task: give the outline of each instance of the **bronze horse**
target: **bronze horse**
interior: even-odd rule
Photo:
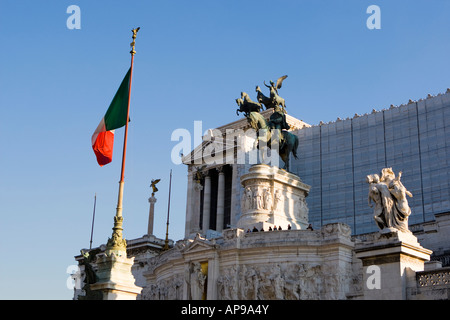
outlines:
[[[243,112],[247,115],[250,112],[258,112],[263,109],[260,103],[255,102],[251,100],[247,93],[243,92],[241,92],[241,99],[236,99],[236,102],[240,108],[236,110],[236,114],[239,115],[239,112]]]
[[[272,141],[273,131],[278,129],[272,129],[267,121],[260,113],[256,112],[250,112],[246,113],[246,117],[252,128],[257,131],[257,138],[256,142],[259,149],[259,142],[264,141],[267,145],[268,148],[270,148]],[[289,172],[289,168],[290,164],[289,157],[291,152],[295,159],[297,159],[298,137],[290,132],[286,131],[281,131],[281,136],[278,142],[282,141],[279,144],[279,154],[285,165],[284,165],[283,169]]]

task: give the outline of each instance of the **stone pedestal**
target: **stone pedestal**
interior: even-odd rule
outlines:
[[[241,199],[241,215],[236,227],[246,230],[248,229],[252,230],[255,226],[259,231],[262,227],[265,231],[270,227],[280,227],[284,230],[288,229],[289,224],[293,230],[306,229],[308,225],[308,208],[305,199],[311,187],[303,183],[299,177],[276,167],[261,164],[252,166],[247,174],[241,175],[241,184],[244,189],[243,195]]]
[[[407,287],[415,286],[415,273],[424,270],[424,262],[429,261],[432,251],[424,248],[419,244],[416,237],[410,232],[402,232],[395,229],[382,230],[382,231],[368,235],[364,241],[356,244],[355,249],[356,257],[362,260],[363,268],[363,283],[364,299],[369,300],[406,300]]]
[[[90,286],[91,290],[100,291],[103,295],[103,300],[136,300],[137,295],[141,293],[142,288],[135,285],[135,279],[131,272],[131,268],[134,261],[134,257],[130,258],[123,256],[117,255],[114,253],[108,254],[102,253],[97,256],[97,260],[98,272],[97,270],[98,281]]]

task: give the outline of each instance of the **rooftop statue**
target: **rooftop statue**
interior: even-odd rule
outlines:
[[[408,219],[411,213],[406,196],[412,197],[412,195],[403,185],[401,181],[402,172],[400,171],[397,178],[391,168],[384,168],[381,172],[381,177],[377,174],[368,175],[365,181],[369,183],[369,189],[368,200],[369,206],[373,207],[372,201],[375,205],[374,210],[374,219],[377,225],[381,230],[385,228],[389,229],[392,228],[405,232],[409,232],[408,225]]]
[[[281,106],[284,113],[286,113],[286,109],[285,100],[278,95],[278,91],[282,86],[283,80],[287,79],[287,74],[277,79],[279,80],[275,83],[271,80],[269,80],[270,86],[264,82],[265,86],[270,89],[270,96],[268,97],[263,94],[260,87],[256,85],[255,91],[257,94],[257,102],[252,101],[249,96],[246,92],[241,92],[241,98],[236,100],[236,102],[240,108],[235,112],[237,113],[242,112],[246,113],[254,111],[257,112],[262,111],[262,106],[263,104],[266,110],[271,108],[275,109],[277,106]]]
[[[270,89],[270,99],[272,104],[276,106],[277,106],[281,105],[283,109],[284,112],[286,112],[285,107],[285,100],[278,95],[278,91],[282,86],[282,84],[283,80],[287,78],[287,75],[278,78],[276,85],[271,79],[270,82],[270,86],[267,85],[264,80],[264,85]]]
[[[258,86],[257,85],[255,90],[257,93],[257,98],[258,102],[264,105],[266,109],[266,110],[270,108],[274,108],[276,107],[276,103],[272,98],[265,96],[262,92],[260,87]]]
[[[238,115],[240,111],[241,112],[247,113],[255,111],[255,112],[259,112],[262,108],[261,104],[256,102],[252,101],[246,92],[241,92],[241,97],[240,99],[236,99],[236,102],[240,108],[236,110],[236,114]]]
[[[157,189],[156,185],[159,181],[160,182],[161,179],[153,179],[152,178],[151,183],[150,187],[152,188],[152,196],[154,196],[154,194],[158,191],[158,187]]]
[[[297,159],[298,137],[288,131],[290,128],[286,121],[285,100],[278,95],[278,91],[282,86],[283,81],[287,78],[287,74],[277,79],[276,83],[270,80],[270,86],[264,82],[264,85],[270,89],[270,96],[268,97],[263,94],[260,87],[256,85],[257,99],[258,103],[251,100],[247,93],[241,91],[241,99],[235,99],[239,107],[236,112],[237,116],[242,111],[253,129],[257,130],[257,139],[254,144],[259,148],[259,142],[264,141],[269,149],[276,138],[279,145],[279,155],[285,164],[283,168],[289,172],[289,157],[291,152]],[[267,109],[275,109],[268,122],[259,112],[262,108],[262,104]]]

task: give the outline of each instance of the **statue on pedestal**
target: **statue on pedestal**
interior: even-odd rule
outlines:
[[[278,78],[276,85],[271,79],[270,82],[270,86],[267,85],[264,80],[264,85],[270,89],[270,98],[276,106],[282,105],[283,111],[284,112],[286,113],[285,107],[285,100],[278,95],[278,91],[282,86],[282,84],[283,80],[287,78],[287,75]]]

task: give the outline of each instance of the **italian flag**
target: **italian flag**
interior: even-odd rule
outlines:
[[[108,164],[112,161],[114,138],[114,130],[125,125],[126,123],[128,105],[130,78],[131,68],[130,68],[124,78],[111,103],[106,113],[100,122],[91,139],[92,143],[92,147],[96,156],[98,164],[101,166]]]

